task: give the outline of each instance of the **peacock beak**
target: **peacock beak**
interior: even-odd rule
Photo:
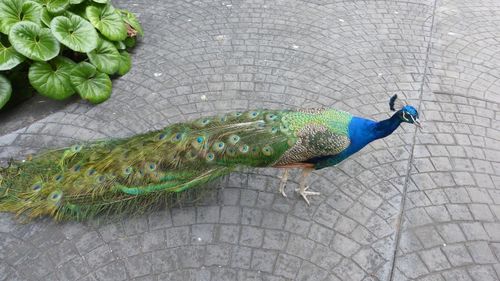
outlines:
[[[422,128],[422,125],[419,119],[417,118],[416,118],[413,120],[415,125],[420,128]]]

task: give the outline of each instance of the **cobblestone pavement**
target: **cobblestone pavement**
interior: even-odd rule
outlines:
[[[218,184],[203,203],[192,207],[176,208],[111,223],[53,223],[48,220],[23,225],[13,221],[11,215],[0,214],[0,280],[346,280],[500,280],[500,2],[493,0],[427,0],[413,1],[391,0],[369,1],[286,0],[212,1],[120,0],[115,4],[138,13],[147,34],[133,53],[134,66],[129,74],[114,81],[114,93],[110,101],[97,106],[76,102],[36,118],[12,118],[2,124],[6,128],[0,137],[0,158],[21,157],[45,148],[67,145],[83,140],[127,136],[204,115],[249,108],[334,107],[376,119],[388,117],[388,98],[395,93],[404,96],[422,112],[425,128],[420,131],[406,124],[388,138],[375,142],[337,167],[314,172],[312,187],[323,195],[313,198],[311,208],[291,193],[296,183],[288,187],[289,199],[282,198],[277,192],[278,172],[270,169],[253,170],[234,174]]]

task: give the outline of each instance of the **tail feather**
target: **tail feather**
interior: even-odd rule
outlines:
[[[86,144],[79,144],[68,148],[49,151],[38,155],[24,162],[18,162],[0,171],[0,211],[8,211],[29,219],[44,216],[51,216],[58,220],[65,219],[86,219],[99,214],[141,212],[162,201],[167,201],[184,191],[205,184],[229,173],[240,166],[269,166],[276,162],[282,154],[291,144],[288,130],[279,120],[282,112],[250,111],[215,117],[203,118],[190,123],[174,124],[160,131],[152,132],[120,140],[102,141]]]
[[[162,182],[135,186],[127,186],[116,181],[102,192],[93,192],[86,189],[71,192],[71,188],[59,189],[55,187],[44,192],[40,187],[39,180],[28,188],[30,169],[31,164],[27,164],[16,167],[11,167],[0,172],[0,212],[12,212],[18,216],[28,220],[43,216],[50,216],[58,220],[72,219],[77,220],[89,219],[98,215],[123,214],[133,214],[140,213],[166,202],[172,203],[172,200],[179,197],[182,191],[205,184],[230,173],[231,168],[221,167],[203,171],[181,172],[177,175],[171,172],[168,176],[164,177]],[[49,172],[50,169],[43,169]]]

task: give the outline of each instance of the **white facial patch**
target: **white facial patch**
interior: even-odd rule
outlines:
[[[409,120],[406,116],[407,113],[404,111],[403,112],[402,118],[406,121],[409,122]],[[411,118],[411,115],[410,116]]]

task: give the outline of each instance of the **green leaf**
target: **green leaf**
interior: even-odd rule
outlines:
[[[70,0],[70,4],[74,5],[82,3],[82,2],[86,0]]]
[[[14,49],[8,42],[7,40],[0,40],[0,71],[9,70],[15,67],[25,60],[26,58],[20,54],[16,51]]]
[[[57,56],[60,49],[59,43],[48,28],[42,28],[38,25],[34,23],[25,21],[14,24],[12,27],[9,34],[9,40],[16,51],[29,58],[38,61],[47,61]]]
[[[46,7],[43,7],[41,15],[41,20],[42,22],[45,26],[50,28],[50,23],[51,21],[54,17],[54,15],[49,12]]]
[[[85,62],[80,62],[71,72],[70,79],[73,86],[82,98],[91,102],[95,104],[100,103],[106,100],[110,97],[112,84],[110,79],[108,75],[104,73],[97,71],[96,67],[89,63]]]
[[[59,14],[65,11],[68,7],[71,1],[67,0],[34,0],[46,7],[49,12],[55,14]]]
[[[68,17],[62,16],[55,17],[52,21],[50,27],[55,37],[63,44],[75,51],[80,52],[89,52],[93,50],[97,47],[98,39],[99,39],[98,34],[93,26],[87,21],[79,16],[71,14]]]
[[[127,36],[127,30],[126,26],[119,13],[110,5],[103,6],[105,7],[89,6],[86,9],[86,13],[87,17],[92,24],[106,37],[110,40],[115,41],[119,41],[124,40]]]
[[[86,13],[86,8],[88,5],[88,3],[87,2],[83,2],[80,4],[71,5],[66,12],[66,13],[70,13],[75,14],[87,20],[88,20]]]
[[[131,48],[135,46],[136,42],[136,38],[134,37],[128,37],[123,41],[126,46],[126,47]]]
[[[118,71],[120,64],[120,54],[114,45],[110,42],[106,40],[100,39],[97,48],[87,54],[90,60],[90,62],[96,66],[98,70],[107,74],[112,74]]]
[[[123,41],[115,41],[113,42],[115,46],[118,50],[125,50],[127,47]]]
[[[97,3],[104,4],[105,4],[109,1],[107,0],[94,0],[92,1]]]
[[[142,36],[144,35],[142,27],[135,15],[126,10],[120,10],[121,16],[122,14],[122,19],[136,31],[137,31],[138,34]]]
[[[10,82],[6,77],[0,74],[0,109],[5,105],[10,98],[11,97],[12,89]]]
[[[120,62],[119,67],[117,72],[119,75],[123,75],[127,73],[128,73],[131,68],[132,64],[130,56],[128,52],[124,51],[120,52]]]
[[[28,75],[30,83],[37,91],[40,94],[47,97],[58,100],[62,100],[67,98],[75,93],[70,80],[70,73],[76,64],[68,58],[62,57],[58,57],[48,62],[36,62],[30,66]]]
[[[0,32],[8,34],[13,25],[21,21],[30,21],[39,24],[41,20],[42,6],[35,2],[30,1],[18,0],[0,0]]]

